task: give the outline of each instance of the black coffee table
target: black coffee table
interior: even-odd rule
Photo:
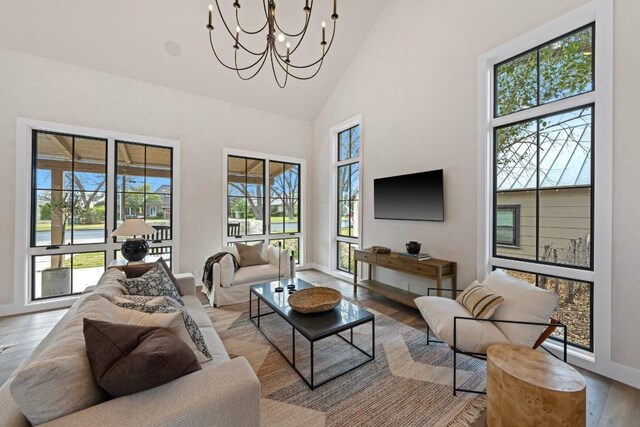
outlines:
[[[289,296],[287,285],[294,284],[297,290],[315,287],[301,279],[285,279],[280,281],[284,288],[284,292],[274,292],[279,282],[272,282],[250,286],[250,319],[296,372],[300,377],[312,390],[357,368],[375,359],[375,336],[374,315],[355,304],[344,300],[335,308],[324,313],[304,314],[296,312],[290,308],[287,301]],[[314,382],[314,346],[316,342],[335,335],[358,350],[366,356],[366,360],[318,383]],[[267,316],[276,314],[292,326],[292,360],[290,360],[272,339],[265,332],[260,326],[261,317]],[[310,349],[310,376],[309,380],[302,374],[296,365],[296,346],[295,335],[296,331],[309,341]],[[371,354],[353,343],[353,328],[367,323],[371,321]],[[261,312],[261,302],[267,305],[271,310],[267,312]],[[343,337],[340,332],[350,331],[350,339]],[[254,301],[257,301],[257,314],[254,314]]]

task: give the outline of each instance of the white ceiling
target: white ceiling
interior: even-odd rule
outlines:
[[[0,0],[0,46],[145,81],[308,121],[315,118],[346,69],[387,0],[338,0],[338,23],[335,42],[318,76],[308,81],[290,81],[285,89],[277,88],[268,62],[255,80],[241,81],[234,72],[223,68],[215,59],[211,52],[206,28],[208,0],[181,1],[177,0]],[[315,0],[309,34],[300,49],[300,59],[292,58],[292,62],[315,59],[320,53],[321,21],[327,21],[327,38],[330,34],[332,0]],[[302,25],[304,0],[279,0],[277,11],[282,29],[290,33],[298,32]],[[262,0],[241,0],[240,19],[243,26],[249,30],[259,28],[264,20]],[[214,43],[219,53],[231,63],[233,59],[233,42],[217,15],[214,2]],[[241,34],[241,41],[256,49],[264,49],[266,33],[252,37]],[[223,13],[233,21],[233,0],[219,0]],[[235,31],[235,23],[229,26]]]

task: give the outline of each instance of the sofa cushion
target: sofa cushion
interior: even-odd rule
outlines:
[[[156,296],[165,296],[170,297],[183,304],[182,299],[175,285],[165,270],[161,265],[157,264],[139,278],[125,279],[118,279],[118,282],[126,288],[127,293],[133,295]]]
[[[125,287],[117,280],[126,278],[125,274],[120,270],[115,268],[111,268],[106,270],[100,278],[97,284],[96,283],[95,290],[91,293],[96,294],[100,293],[109,294],[127,294]]]
[[[239,263],[241,268],[246,267],[258,265],[268,264],[268,260],[263,257],[263,250],[264,244],[257,244],[251,245],[236,243],[236,247],[240,256]]]
[[[423,317],[431,329],[440,340],[453,347],[454,343],[454,317],[471,317],[466,308],[454,300],[448,298],[424,296],[414,300]],[[468,320],[457,320],[457,331],[456,346],[460,351],[479,353],[486,353],[487,347],[493,344],[508,343],[507,339],[495,325],[488,321]]]
[[[111,395],[117,397],[138,392],[164,384],[182,376],[202,369],[191,349],[177,337],[166,329],[128,325],[88,319],[85,318],[83,330],[87,352],[93,373],[99,385]]]
[[[119,302],[114,302],[116,306],[126,309],[154,315],[161,314],[179,313],[182,317],[186,331],[187,331],[192,343],[186,343],[195,345],[196,353],[198,360],[203,362],[212,358],[205,341],[198,326],[191,316],[184,307],[183,305],[169,297],[165,297],[168,304],[162,305],[147,304],[130,302],[123,303]]]
[[[456,301],[465,307],[473,317],[481,319],[489,319],[498,307],[504,300],[500,295],[492,292],[483,285],[476,281],[475,281],[465,289],[456,299]]]
[[[513,320],[531,322],[548,323],[557,306],[558,298],[555,293],[538,287],[510,275],[499,269],[492,272],[484,281],[484,285],[504,298],[504,302],[496,310],[491,319],[504,320]],[[529,347],[534,345],[547,326],[543,326],[512,324],[496,322],[495,324],[512,343]]]
[[[239,269],[235,274],[232,283],[234,285],[242,284],[261,281],[272,281],[277,280],[278,272],[278,267],[271,264],[264,264],[266,265],[261,265],[243,268]],[[247,296],[249,292],[247,289]]]
[[[129,263],[122,268],[127,278],[137,278],[142,276],[150,270],[157,264],[163,267],[174,284],[178,288],[177,280],[165,260],[161,256],[158,260],[153,263]]]

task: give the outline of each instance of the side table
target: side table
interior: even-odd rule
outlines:
[[[586,383],[581,374],[574,368],[549,354],[525,347],[508,344],[497,344],[489,347],[487,354],[487,423],[489,427],[514,426],[577,426],[584,427],[586,423]]]

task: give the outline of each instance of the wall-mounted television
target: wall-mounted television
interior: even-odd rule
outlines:
[[[444,221],[443,169],[431,171],[374,179],[374,218],[379,219],[409,220],[424,221]]]

